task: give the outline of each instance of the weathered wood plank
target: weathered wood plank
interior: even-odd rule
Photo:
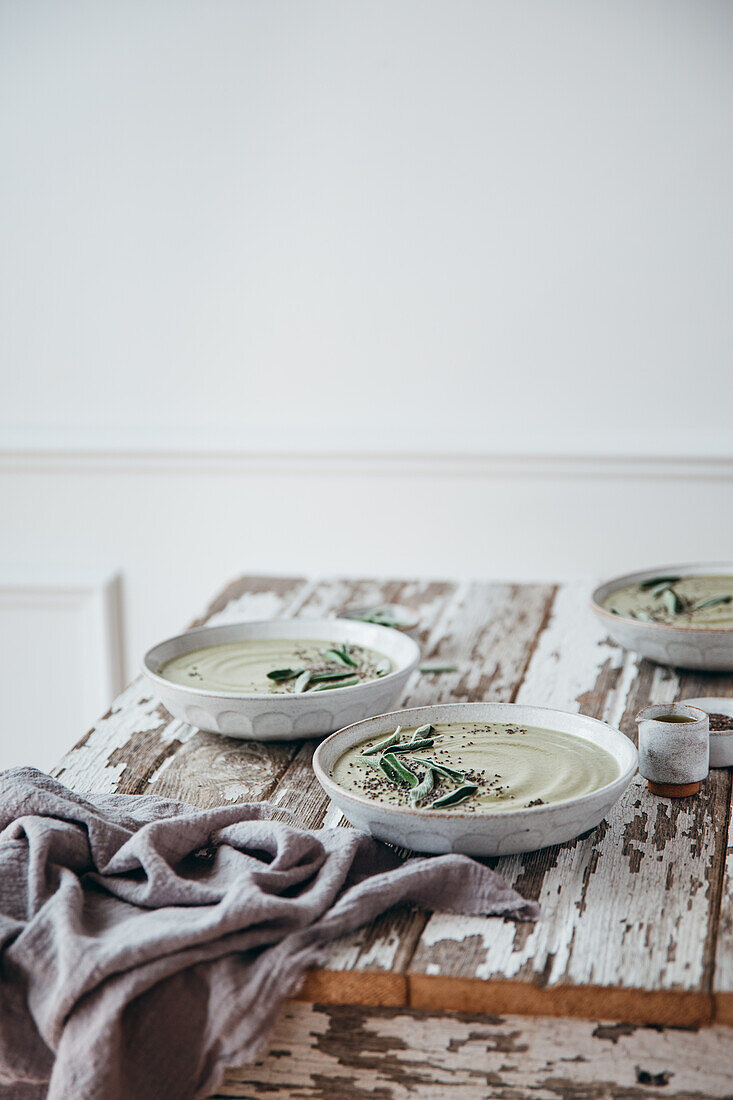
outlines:
[[[723,886],[715,947],[713,983],[713,992],[715,1008],[715,1017],[720,1023],[733,1027],[733,828],[729,809],[727,828],[725,832],[727,839],[727,847]]]
[[[715,1018],[722,1024],[733,1027],[733,817],[730,810],[733,797],[731,789],[731,769],[720,769],[717,773],[724,777],[728,784],[728,797],[726,801],[727,818],[721,814],[720,833],[724,848],[723,855],[723,870],[720,894],[718,918],[710,930],[713,967],[711,981],[715,1010]],[[701,682],[697,681],[685,686],[684,697],[692,698],[707,695],[733,697],[733,687],[726,677],[705,677]]]
[[[652,797],[638,776],[604,823],[592,832],[566,845],[497,860],[497,869],[524,894],[540,901],[543,916],[534,926],[489,919],[433,915],[426,926],[408,970],[409,1000],[413,1006],[486,1010],[499,1003],[505,1011],[552,1012],[552,993],[564,1014],[610,1012],[618,1017],[687,1024],[710,1020],[711,929],[716,923],[722,849],[721,824],[725,821],[729,791],[728,776],[718,771],[712,772],[700,797],[675,802]],[[615,647],[587,612],[585,587],[565,585],[558,593],[549,625],[541,636],[517,696],[518,700],[572,709],[618,723],[632,733],[633,713],[649,700],[670,701],[689,688],[673,670],[653,668]],[[611,990],[641,990],[660,995],[645,999],[611,996]]]
[[[249,1100],[265,1096],[278,1100],[413,1100],[418,1093],[423,1100],[550,1100],[640,1100],[649,1097],[682,1100],[730,1097],[733,1068],[733,1030],[712,1027],[701,1032],[649,1028],[609,1022],[444,1014],[431,1015],[405,1010],[291,1004],[281,1017],[270,1040],[268,1054],[255,1065],[229,1071],[216,1096]]]

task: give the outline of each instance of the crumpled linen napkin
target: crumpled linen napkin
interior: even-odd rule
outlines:
[[[148,1100],[204,1097],[216,1088],[226,1067],[255,1060],[285,998],[297,990],[306,969],[320,960],[326,945],[401,902],[464,914],[501,914],[521,919],[535,918],[539,911],[484,865],[459,855],[401,860],[391,848],[351,828],[298,829],[269,818],[273,809],[264,803],[231,805],[205,810],[152,796],[78,795],[36,769],[20,768],[0,773],[0,1083],[0,1096],[60,1100]]]

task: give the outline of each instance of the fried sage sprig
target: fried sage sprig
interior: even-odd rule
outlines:
[[[362,750],[362,756],[368,756],[375,755],[383,753],[392,746],[399,744],[401,740],[401,726],[398,726],[394,732],[386,738],[376,743],[370,747]]]
[[[293,689],[295,693],[301,693],[307,690],[313,675],[310,670],[305,669],[298,677],[295,682]]]
[[[411,788],[416,788],[419,784],[418,776],[402,763],[396,756],[389,752],[379,757],[378,766],[389,780],[397,784]]]
[[[314,671],[311,673],[313,682],[336,680],[343,679],[352,675],[351,671],[345,669],[342,671]]]
[[[671,582],[663,582],[647,590],[650,597],[657,600],[667,589],[671,588]]]
[[[440,776],[448,779],[455,783],[463,783],[466,777],[464,772],[458,771],[431,759],[415,757],[411,761],[431,768]]]
[[[301,668],[294,669],[290,668],[286,668],[284,669],[276,669],[267,673],[267,678],[277,682],[285,681],[299,677],[305,670]]]
[[[690,610],[693,612],[698,611],[720,605],[730,603],[733,598],[731,595],[718,595],[701,600],[694,604]]]
[[[450,792],[435,800],[431,803],[429,808],[444,808],[456,805],[466,800],[474,795],[478,789],[477,785],[466,784]]]
[[[667,611],[671,614],[680,614],[685,608],[685,602],[673,588],[666,588],[662,593],[662,600]]]
[[[354,685],[360,682],[358,676],[355,676],[344,679],[332,680],[316,683],[311,692],[330,690]]]
[[[409,799],[411,803],[416,804],[423,799],[433,791],[435,783],[435,778],[433,769],[429,766],[424,776],[418,785],[410,790],[409,795]]]
[[[331,662],[335,661],[344,665],[354,668],[358,667],[358,663],[346,649],[344,646],[338,647],[335,646],[321,652],[324,659]]]
[[[664,585],[664,586],[676,583],[681,579],[679,576],[657,576],[638,583],[638,587],[642,590],[646,590],[658,587]]]
[[[414,625],[413,619],[399,614],[399,609],[390,605],[348,611],[345,613],[346,617],[359,621],[368,622],[399,629],[408,629]]]
[[[406,753],[434,747],[434,738],[426,738],[417,741],[413,740],[409,742],[394,746],[391,751],[395,753]]]

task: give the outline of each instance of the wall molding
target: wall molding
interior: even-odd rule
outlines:
[[[0,615],[3,608],[31,608],[56,614],[62,611],[82,616],[84,645],[83,664],[86,673],[82,687],[84,712],[90,714],[102,713],[123,688],[125,681],[121,589],[121,578],[118,572],[102,573],[96,570],[65,570],[61,573],[40,567],[31,569],[0,566]]]
[[[440,451],[298,450],[223,448],[195,446],[153,447],[144,445],[119,447],[75,447],[0,446],[0,473],[31,474],[199,474],[325,474],[395,476],[570,478],[733,480],[733,456],[542,454],[501,454]]]

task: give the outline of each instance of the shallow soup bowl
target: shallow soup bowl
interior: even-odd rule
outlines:
[[[724,628],[706,629],[683,623],[679,624],[643,621],[626,615],[616,614],[603,606],[604,601],[620,589],[633,584],[640,584],[656,577],[674,576],[681,578],[710,575],[733,576],[733,562],[721,563],[697,563],[658,567],[616,577],[599,586],[592,594],[591,607],[594,614],[603,623],[611,638],[624,648],[660,664],[677,667],[712,671],[733,670],[733,629]]]
[[[169,712],[174,716],[203,730],[240,738],[266,741],[323,736],[342,726],[386,709],[394,703],[419,660],[420,651],[414,640],[395,629],[351,620],[294,618],[240,623],[194,629],[163,641],[148,651],[143,660],[142,671]],[[317,639],[365,646],[390,658],[394,670],[385,675],[363,683],[316,693],[221,693],[174,683],[160,675],[161,668],[171,659],[206,646],[260,638]]]
[[[627,788],[637,768],[637,749],[625,735],[604,723],[584,715],[535,706],[500,703],[480,702],[439,705],[409,709],[376,716],[339,730],[318,746],[312,763],[320,785],[353,826],[387,842],[418,851],[437,854],[453,852],[476,856],[497,856],[529,851],[568,841],[598,825]],[[620,774],[603,787],[567,800],[513,810],[468,812],[460,806],[444,810],[388,805],[347,790],[334,781],[333,772],[337,761],[347,750],[372,737],[393,732],[398,725],[407,729],[429,723],[436,725],[451,722],[498,722],[539,727],[575,735],[605,749],[616,761]]]

